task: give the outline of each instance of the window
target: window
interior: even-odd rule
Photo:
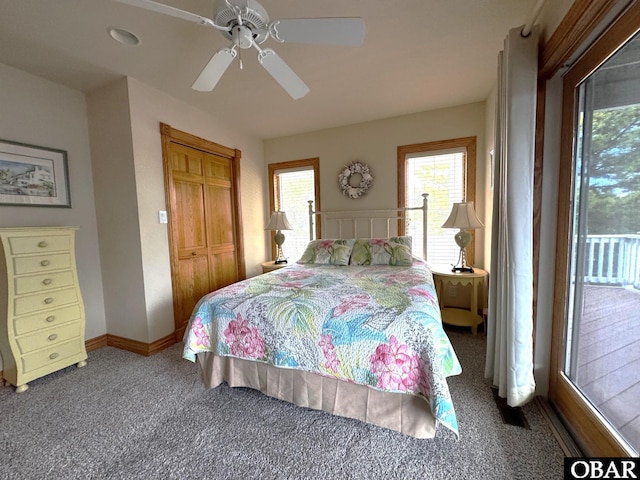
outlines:
[[[475,201],[475,163],[476,141],[475,137],[448,140],[402,146],[398,147],[398,171],[400,172],[398,190],[398,207],[416,207],[422,204],[422,193],[428,193],[428,234],[427,261],[431,264],[454,264],[458,261],[459,249],[454,240],[455,231],[441,227],[451,211],[454,202]],[[423,220],[420,212],[409,212],[408,220],[401,231],[413,237],[413,254],[422,257],[422,244]],[[467,261],[473,265],[473,242],[467,249]]]
[[[314,210],[320,210],[319,179],[319,158],[314,158],[303,160],[268,164],[270,193],[270,206],[272,212],[277,210],[284,211],[293,230],[284,231],[285,237],[285,242],[282,247],[284,255],[291,262],[295,262],[301,257],[304,250],[309,241],[309,233],[308,200],[314,200]],[[272,242],[272,255],[275,259],[275,243]],[[315,235],[319,238],[320,233],[317,229]]]
[[[638,29],[640,5],[636,5],[607,30],[563,76],[564,109],[558,217],[554,330],[556,350],[549,396],[570,424],[581,432],[579,439],[587,445],[586,453],[595,456],[637,456],[640,451],[640,381],[639,372],[640,333],[638,314],[640,307],[640,173],[637,154],[640,150],[640,33]]]

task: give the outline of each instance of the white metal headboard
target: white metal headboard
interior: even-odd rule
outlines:
[[[422,206],[390,209],[343,211],[313,211],[313,201],[308,201],[309,207],[309,230],[310,240],[315,240],[315,228],[316,216],[319,219],[323,235],[327,233],[327,226],[329,222],[333,222],[337,228],[335,238],[374,238],[374,226],[382,224],[384,229],[382,234],[378,234],[379,237],[390,237],[391,222],[406,221],[406,212],[422,210],[423,216],[423,258],[427,259],[428,193],[422,193],[423,201]],[[360,234],[364,225],[365,234]],[[347,237],[342,236],[348,230]]]

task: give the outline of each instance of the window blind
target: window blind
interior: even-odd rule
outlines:
[[[429,193],[428,236],[428,254],[427,262],[431,264],[454,264],[458,261],[459,249],[454,240],[455,231],[451,229],[443,229],[441,226],[449,215],[453,203],[463,201],[466,195],[465,189],[466,181],[466,148],[409,154],[406,158],[406,207],[412,207],[421,205],[423,193]],[[422,248],[423,220],[421,212],[409,212],[409,224],[406,231],[413,237],[413,252],[417,257],[422,255]]]
[[[293,229],[281,232],[285,235],[285,242],[283,246],[283,252],[290,262],[295,262],[300,258],[309,241],[308,205],[308,201],[315,199],[314,184],[314,172],[313,167],[305,168],[298,169],[276,170],[274,174],[275,205],[278,210],[284,211]]]

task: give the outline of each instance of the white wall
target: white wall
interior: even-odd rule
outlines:
[[[484,261],[486,270],[490,272],[491,262],[491,229],[493,213],[492,211],[493,193],[492,175],[493,171],[491,153],[495,148],[495,133],[496,105],[497,85],[494,85],[486,101],[485,108],[485,123],[486,129],[485,134],[486,142],[484,154],[486,173],[484,181],[485,220],[485,228],[482,233],[484,238]]]
[[[87,96],[0,63],[0,106],[0,138],[61,149],[68,152],[72,209],[0,206],[0,226],[78,225],[77,250],[79,275],[87,313],[87,338],[94,338],[107,332],[145,342],[159,339],[173,331],[173,319],[166,225],[158,224],[158,210],[165,210],[159,122],[164,122],[176,128],[242,151],[241,170],[241,195],[247,275],[261,274],[260,263],[268,257],[270,241],[264,230],[264,221],[268,217],[267,164],[319,156],[322,206],[324,210],[334,210],[394,207],[397,201],[396,146],[466,136],[477,136],[476,206],[480,217],[490,227],[491,190],[489,152],[492,146],[495,91],[483,102],[263,141],[228,129],[224,122],[132,79],[123,79]],[[369,163],[375,176],[374,184],[365,197],[355,200],[342,196],[337,186],[337,175],[343,165],[356,160]],[[547,39],[573,2],[569,0],[546,2],[540,18]],[[488,269],[490,231],[486,228],[483,235],[476,235],[476,264]],[[89,139],[89,123],[91,127],[91,147]]]
[[[0,139],[65,150],[67,154],[72,208],[15,207],[0,205],[0,227],[27,226],[79,226],[76,236],[76,254],[79,280],[87,316],[86,339],[106,334],[106,325],[98,242],[87,118],[85,98],[82,93],[42,79],[0,63]]]
[[[225,122],[177,100],[134,79],[128,78],[138,209],[138,221],[140,228],[142,263],[144,270],[144,284],[150,341],[172,333],[174,328],[173,318],[167,225],[158,222],[158,210],[166,210],[160,129],[160,122],[168,124],[175,128],[228,147],[241,150],[242,156],[240,163],[241,195],[245,260],[247,275],[252,276],[262,273],[260,264],[266,259],[263,213],[267,208],[266,178],[263,174],[264,157],[262,140],[235,131],[228,127]]]
[[[466,105],[397,117],[269,140],[265,141],[265,173],[267,164],[316,157],[320,157],[320,175],[321,205],[323,210],[335,210],[393,208],[397,206],[397,146],[471,136],[477,136],[476,205],[479,217],[485,219],[485,178],[486,174],[485,143],[485,103],[481,102]],[[350,199],[342,195],[338,187],[338,175],[342,167],[352,161],[363,161],[371,167],[374,178],[373,184],[365,196],[358,199]],[[484,265],[484,240],[482,235],[476,235],[475,265]]]
[[[87,97],[96,206],[102,268],[107,328],[107,333],[144,342],[149,342],[146,322],[146,307],[144,297],[144,283],[138,217],[138,210],[127,82],[124,78],[91,94]]]
[[[541,38],[546,42],[556,29],[574,2],[574,0],[547,0],[544,5],[537,22],[541,27]]]
[[[266,257],[266,236],[263,223],[267,197],[262,140],[230,130],[222,121],[131,78],[125,78],[88,95],[90,123],[100,234],[106,240],[101,252],[109,333],[147,343],[161,339],[174,331],[173,307],[167,225],[158,223],[158,211],[166,210],[160,127],[160,122],[212,141],[242,151],[240,175],[246,270],[248,277],[261,273],[260,264]]]
[[[266,235],[263,224],[267,198],[262,141],[233,131],[221,121],[131,79],[122,79],[88,95],[39,78],[0,63],[0,106],[0,138],[13,141],[65,150],[68,154],[72,209],[56,208],[0,206],[0,227],[15,226],[79,225],[76,246],[79,278],[87,315],[86,338],[91,339],[108,333],[143,342],[152,342],[172,333],[174,329],[168,243],[166,226],[158,223],[158,210],[165,210],[163,171],[159,127],[160,122],[242,151],[241,170],[241,203],[243,215],[246,269],[249,276],[261,273],[260,264],[266,257]]]

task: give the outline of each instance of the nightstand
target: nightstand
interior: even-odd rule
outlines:
[[[441,309],[441,314],[443,323],[457,326],[466,326],[471,327],[472,334],[476,334],[478,325],[483,323],[483,317],[478,314],[478,290],[479,286],[484,285],[487,274],[485,270],[474,267],[474,272],[452,272],[450,267],[433,267],[432,270],[436,289]],[[445,284],[462,286],[471,285],[471,290],[470,309],[448,307],[444,307],[443,295]]]
[[[264,273],[270,272],[287,266],[289,264],[287,263],[283,263],[277,264],[276,265],[274,261],[268,261],[261,264],[263,272]]]

